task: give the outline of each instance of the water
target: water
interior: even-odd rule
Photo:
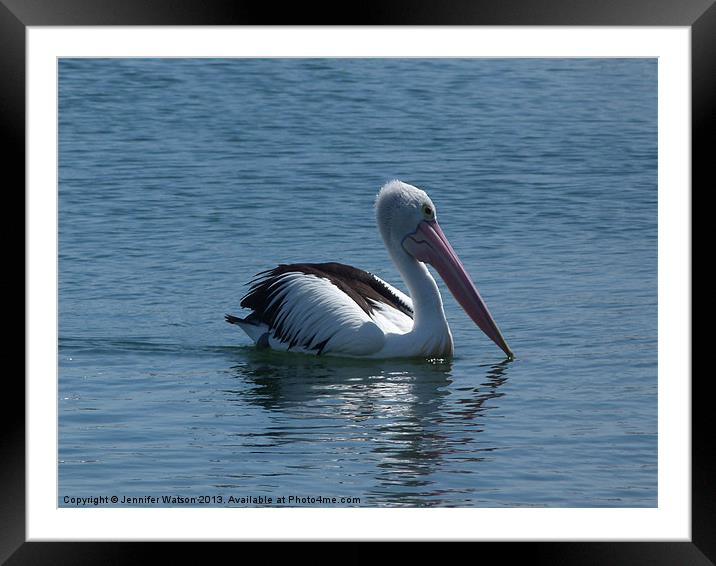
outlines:
[[[657,501],[657,62],[645,59],[382,59],[378,60],[64,59],[59,62],[59,506],[73,506],[66,497],[209,496],[208,505],[227,506],[229,497],[272,497],[272,505],[289,505],[288,496],[350,498],[315,506],[656,507]],[[339,261],[367,269],[404,288],[377,234],[372,207],[379,186],[396,177],[427,190],[436,204],[442,226],[480,290],[517,358],[511,362],[477,329],[439,280],[457,351],[452,361],[355,361],[256,351],[237,327],[224,323],[224,313],[242,314],[238,304],[253,274],[282,262]]]

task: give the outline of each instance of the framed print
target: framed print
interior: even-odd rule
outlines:
[[[691,184],[706,163],[704,139],[713,98],[714,7],[701,1],[655,12],[635,3],[615,13],[546,2],[539,17],[472,3],[449,10],[401,10],[391,3],[352,22],[312,21],[308,11],[279,22],[214,6],[82,7],[74,3],[3,3],[4,118],[26,189],[26,404],[9,435],[6,529],[5,557],[17,564],[57,555],[56,541],[69,560],[100,560],[110,546],[128,558],[141,541],[466,541],[526,542],[539,561],[653,563],[709,563],[713,509],[703,395],[691,372]]]

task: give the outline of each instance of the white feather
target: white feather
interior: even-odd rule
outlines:
[[[372,319],[349,297],[327,279],[299,272],[289,272],[279,278],[275,285],[280,285],[281,289],[271,301],[283,301],[277,321],[282,327],[284,334],[291,337],[291,341],[283,341],[275,334],[269,336],[269,344],[272,349],[288,350],[292,341],[296,343],[290,350],[316,352],[310,349],[323,341],[328,340],[321,353],[325,355],[335,354],[349,356],[368,356],[380,350],[384,342],[384,333]]]
[[[371,301],[371,306],[373,307],[373,311],[370,316],[371,318],[384,333],[405,333],[410,331],[413,326],[413,319],[401,311],[387,304],[375,301]]]

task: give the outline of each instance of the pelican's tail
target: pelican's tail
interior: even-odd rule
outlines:
[[[230,314],[226,314],[225,317],[226,322],[230,323],[231,324],[241,325],[242,323],[251,324],[251,322],[236,316]]]
[[[241,318],[230,314],[226,314],[225,317],[226,322],[240,326],[245,333],[254,341],[260,350],[269,346],[269,334],[267,325],[258,321],[258,319],[251,314],[245,318]]]

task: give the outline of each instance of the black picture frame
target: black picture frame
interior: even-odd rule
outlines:
[[[265,3],[210,1],[131,0],[0,0],[0,119],[4,150],[4,171],[8,189],[25,185],[25,85],[26,27],[31,26],[184,25],[426,25],[689,26],[692,32],[692,187],[712,188],[710,141],[716,104],[716,6],[713,0],[624,0],[620,2],[597,2],[593,0],[524,0],[433,2],[403,0],[361,3],[349,6],[339,3],[310,5],[285,3],[280,7]],[[487,560],[486,554],[497,555],[503,563],[529,556],[530,562],[552,564],[713,564],[716,559],[716,480],[706,384],[708,376],[702,373],[675,377],[692,383],[692,542],[558,542],[480,543],[478,559]],[[8,371],[5,381],[6,404],[0,458],[0,562],[10,564],[109,564],[142,562],[153,552],[166,561],[176,557],[212,562],[226,549],[212,545],[177,545],[131,542],[25,542],[25,383]],[[326,557],[357,562],[375,558],[371,543],[352,543],[353,549],[330,551]],[[464,553],[465,548],[440,546],[440,558],[449,561],[451,553]],[[301,549],[292,551],[292,557],[313,556]]]

